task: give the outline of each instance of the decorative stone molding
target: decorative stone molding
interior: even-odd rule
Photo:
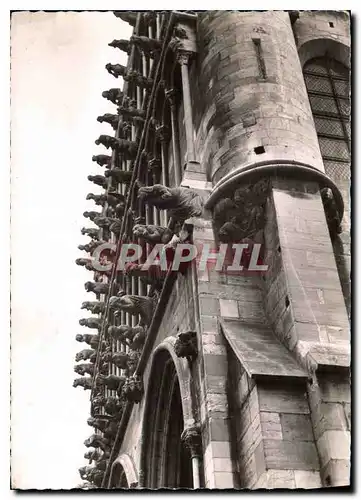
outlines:
[[[99,230],[95,228],[82,228],[81,230],[81,234],[90,236],[91,238],[97,241],[100,241],[99,232]]]
[[[103,97],[110,101],[114,104],[118,105],[122,102],[124,95],[122,91],[119,91],[121,90],[117,88],[113,88],[102,92],[102,97]]]
[[[202,457],[202,447],[201,428],[199,424],[195,424],[195,425],[188,427],[184,429],[181,436],[181,440],[186,447],[187,447],[191,454],[191,458],[198,457]]]
[[[194,331],[186,331],[188,332],[178,333],[176,341],[174,345],[174,351],[178,357],[184,357],[191,361],[195,359],[198,355],[197,340],[197,333]]]
[[[107,294],[109,290],[109,284],[107,283],[99,283],[87,281],[84,285],[86,291],[89,292],[93,292],[96,294]]]
[[[252,238],[259,230],[263,229],[264,223],[264,208],[267,198],[269,190],[269,183],[268,179],[262,179],[255,183],[245,185],[238,188],[216,204],[213,211],[213,217],[220,242],[237,242],[247,238]]]
[[[137,12],[133,11],[114,11],[113,14],[117,17],[124,21],[129,23],[131,26],[135,26],[137,18]]]
[[[113,76],[116,78],[120,77],[119,76],[123,77],[126,73],[127,69],[127,67],[120,64],[113,64],[109,63],[105,65],[105,69]]]
[[[75,361],[77,362],[83,360],[85,361],[89,359],[91,362],[95,361],[96,355],[96,351],[93,349],[83,349],[83,350],[77,353],[75,357]]]
[[[108,46],[120,49],[120,50],[125,52],[129,55],[131,51],[131,44],[129,40],[124,39],[120,39],[118,40],[114,39],[113,41],[108,44]]]
[[[128,185],[130,184],[132,177],[132,171],[126,171],[119,168],[114,168],[105,172],[105,177],[114,179],[117,183],[122,183]]]
[[[112,310],[129,312],[132,315],[137,315],[139,314],[142,320],[146,325],[150,324],[156,304],[156,297],[141,296],[135,295],[124,295],[121,297],[111,297],[109,301],[109,308]]]
[[[160,184],[156,184],[149,187],[140,187],[137,196],[147,204],[164,210],[168,210],[168,215],[176,221],[183,221],[190,217],[198,217],[202,215],[203,211],[203,201],[200,195],[191,189],[182,187],[172,188]]]
[[[105,122],[111,125],[114,130],[117,130],[118,125],[119,121],[119,116],[114,114],[106,113],[106,114],[98,116],[97,119],[97,121],[101,123]]]
[[[331,238],[334,238],[338,234],[342,232],[341,224],[341,220],[338,209],[332,190],[327,187],[321,188],[321,196],[325,212],[327,222]]]
[[[83,387],[85,391],[86,390],[91,390],[92,386],[92,378],[90,377],[81,377],[76,379],[75,379],[73,383],[73,387],[75,388],[79,386]]]
[[[104,312],[105,310],[105,305],[104,301],[84,301],[82,304],[81,309],[86,309],[90,311],[94,314],[100,314]]]
[[[122,391],[122,396],[128,401],[136,403],[140,402],[142,398],[144,390],[142,381],[139,377],[135,376],[130,376],[132,377],[127,378]]]
[[[165,244],[169,242],[172,238],[174,234],[172,230],[167,227],[160,226],[156,225],[146,225],[136,224],[133,228],[133,236],[140,239],[153,244],[161,243]]]

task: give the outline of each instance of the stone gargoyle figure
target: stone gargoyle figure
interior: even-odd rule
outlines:
[[[109,301],[109,307],[111,310],[124,311],[129,313],[132,315],[137,315],[139,314],[143,322],[147,325],[149,325],[151,321],[156,304],[155,297],[151,297],[134,295],[124,295],[121,297],[111,297]]]
[[[109,227],[113,222],[117,222],[118,220],[119,219],[107,217],[101,216],[100,217],[96,217],[93,222],[98,226],[102,228],[109,228]]]
[[[115,64],[107,63],[105,66],[105,68],[110,74],[116,78],[120,77],[119,76],[123,77],[126,73],[127,69],[127,67],[120,64]]]
[[[84,441],[84,445],[89,448],[89,447],[98,448],[105,452],[109,451],[110,442],[109,439],[108,439],[97,434],[93,434],[88,438]]]
[[[106,166],[108,169],[111,165],[111,163],[112,157],[108,155],[100,154],[98,155],[93,155],[92,157],[92,161],[96,162],[99,166]]]
[[[96,294],[107,294],[109,290],[109,283],[93,282],[87,281],[84,285],[86,291],[89,292],[93,292]]]
[[[122,222],[121,220],[117,220],[110,225],[109,230],[113,233],[118,237],[120,234],[122,226]]]
[[[153,38],[149,38],[145,36],[138,36],[134,35],[130,37],[129,43],[137,46],[143,53],[148,55],[152,57],[158,53],[159,53],[162,47],[162,41]]]
[[[98,396],[93,399],[93,404],[94,410],[98,410],[103,407],[105,412],[116,419],[120,416],[123,410],[124,406],[124,402],[116,397],[112,397]]]
[[[114,130],[117,130],[118,125],[119,121],[119,116],[114,114],[106,113],[106,114],[98,116],[97,119],[98,122],[101,123],[105,122],[106,123],[110,124]]]
[[[201,197],[192,189],[183,187],[171,188],[160,184],[156,184],[149,187],[140,187],[138,191],[138,198],[142,200],[147,204],[163,210],[168,210],[168,215],[176,221],[183,221],[191,217],[198,217],[202,215],[204,203]]]
[[[80,342],[84,342],[91,346],[93,349],[97,349],[97,348],[99,344],[99,335],[83,334],[77,334],[75,337],[76,341]]]
[[[154,81],[153,79],[143,76],[140,72],[133,70],[129,70],[125,76],[123,77],[125,81],[130,82],[134,82],[137,87],[144,89],[144,88],[148,89],[151,89],[153,85]]]
[[[136,224],[133,228],[133,236],[141,239],[147,242],[156,244],[161,243],[165,244],[169,242],[172,238],[174,234],[172,230],[167,227],[156,225],[148,225]]]
[[[82,480],[87,480],[91,474],[92,470],[93,472],[94,467],[87,466],[83,466],[78,469],[79,473],[79,474]]]
[[[89,218],[92,222],[96,216],[97,218],[103,214],[101,212],[93,211],[86,211],[82,213],[85,218]]]
[[[120,39],[118,40],[114,39],[113,41],[108,44],[108,46],[115,48],[117,48],[125,52],[129,55],[131,50],[131,45],[129,40],[124,39]]]
[[[95,142],[96,145],[100,145],[101,144],[108,149],[110,148],[114,149],[117,145],[118,147],[118,140],[116,137],[108,136],[110,135],[101,134]]]
[[[78,245],[78,249],[84,251],[91,254],[98,246],[104,244],[105,242],[106,241],[102,240],[97,241],[93,240],[87,244],[83,245]]]
[[[92,386],[92,378],[90,377],[82,377],[75,379],[73,383],[73,387],[77,387],[80,386],[84,388],[84,390],[91,390]]]
[[[86,269],[91,270],[93,270],[92,261],[91,259],[85,258],[77,258],[75,261],[75,262],[77,265],[86,267]]]
[[[118,391],[123,385],[125,381],[125,377],[119,377],[115,375],[112,375],[104,376],[100,374],[99,373],[96,379],[96,385],[99,387],[104,386],[108,388],[109,390],[113,390]]]
[[[117,429],[117,422],[109,422],[109,420],[102,419],[100,418],[96,418],[90,417],[87,421],[88,425],[91,426],[100,431],[104,434],[104,437],[109,438],[115,437]]]
[[[113,11],[113,14],[117,17],[124,21],[129,23],[130,25],[135,26],[137,17],[137,12],[133,11]]]
[[[143,120],[144,122],[146,115],[146,114],[144,110],[131,106],[132,107],[127,107],[123,105],[118,107],[118,113],[123,116],[131,118],[137,117]]]
[[[91,238],[97,241],[101,240],[100,239],[99,234],[99,229],[95,228],[82,228],[81,230],[81,234],[90,236]]]
[[[128,363],[130,359],[129,355],[128,354],[124,352],[120,352],[112,353],[109,352],[102,355],[102,359],[104,362],[108,362],[112,363],[119,368],[125,370],[128,368]]]
[[[121,90],[117,88],[113,88],[102,92],[102,97],[103,97],[112,102],[112,103],[117,105],[120,104],[123,99],[123,92],[119,91]]]
[[[84,360],[85,361],[89,359],[91,362],[95,362],[96,358],[96,351],[93,349],[83,349],[83,350],[77,353],[75,357],[75,360],[76,362]]]
[[[143,265],[131,262],[124,265],[124,277],[139,277],[142,282],[154,288],[154,290],[161,290],[164,280],[166,273],[166,271],[161,270],[158,265],[152,265],[146,270],[143,269]]]
[[[105,310],[105,303],[102,301],[84,301],[82,304],[81,309],[86,309],[90,311],[94,314],[99,314],[104,312]]]
[[[101,328],[102,322],[101,318],[95,317],[90,317],[88,318],[83,318],[79,320],[79,324],[82,326],[85,326],[92,329],[96,329],[99,331]]]
[[[105,172],[105,177],[114,179],[116,182],[125,184],[129,185],[131,181],[133,172],[131,171],[126,171],[119,168],[114,168]]]
[[[104,176],[100,175],[88,175],[87,179],[97,185],[105,189],[107,188],[107,180]]]
[[[87,374],[91,376],[95,375],[94,374],[94,364],[92,363],[83,363],[75,365],[74,366],[74,371],[78,374],[82,376],[86,375]],[[108,368],[106,365],[102,365],[101,369],[101,373],[105,375],[108,373]]]
[[[97,450],[90,450],[84,453],[84,458],[89,460],[90,465],[93,461],[106,460],[109,458],[109,453],[105,452],[101,453]]]

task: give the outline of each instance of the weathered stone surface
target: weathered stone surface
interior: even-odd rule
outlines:
[[[288,469],[315,470],[319,469],[319,463],[318,456],[315,444],[312,442],[290,441],[278,440],[264,440],[265,460],[266,460],[267,468],[280,469]]]

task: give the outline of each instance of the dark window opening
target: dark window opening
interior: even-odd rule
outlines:
[[[264,146],[257,146],[259,147],[255,147],[254,150],[255,154],[259,155],[265,153],[265,149]]]

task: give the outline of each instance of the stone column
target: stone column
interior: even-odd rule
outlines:
[[[182,170],[180,160],[179,137],[177,117],[176,108],[176,89],[169,89],[165,91],[166,98],[170,101],[171,115],[172,141],[173,155],[174,168],[175,174],[175,185],[178,186],[180,185],[182,177]]]
[[[190,88],[189,75],[189,70],[188,66],[190,59],[193,54],[190,52],[184,51],[177,51],[177,60],[181,67],[183,95],[184,116],[186,136],[187,150],[187,163],[196,161],[196,158],[194,142],[194,134],[193,123],[192,108]]]
[[[199,469],[200,465],[200,460],[202,453],[202,443],[200,430],[200,426],[198,425],[186,428],[185,428],[181,436],[181,440],[188,449],[190,453],[192,462],[193,480],[193,489],[200,489],[200,473]]]

